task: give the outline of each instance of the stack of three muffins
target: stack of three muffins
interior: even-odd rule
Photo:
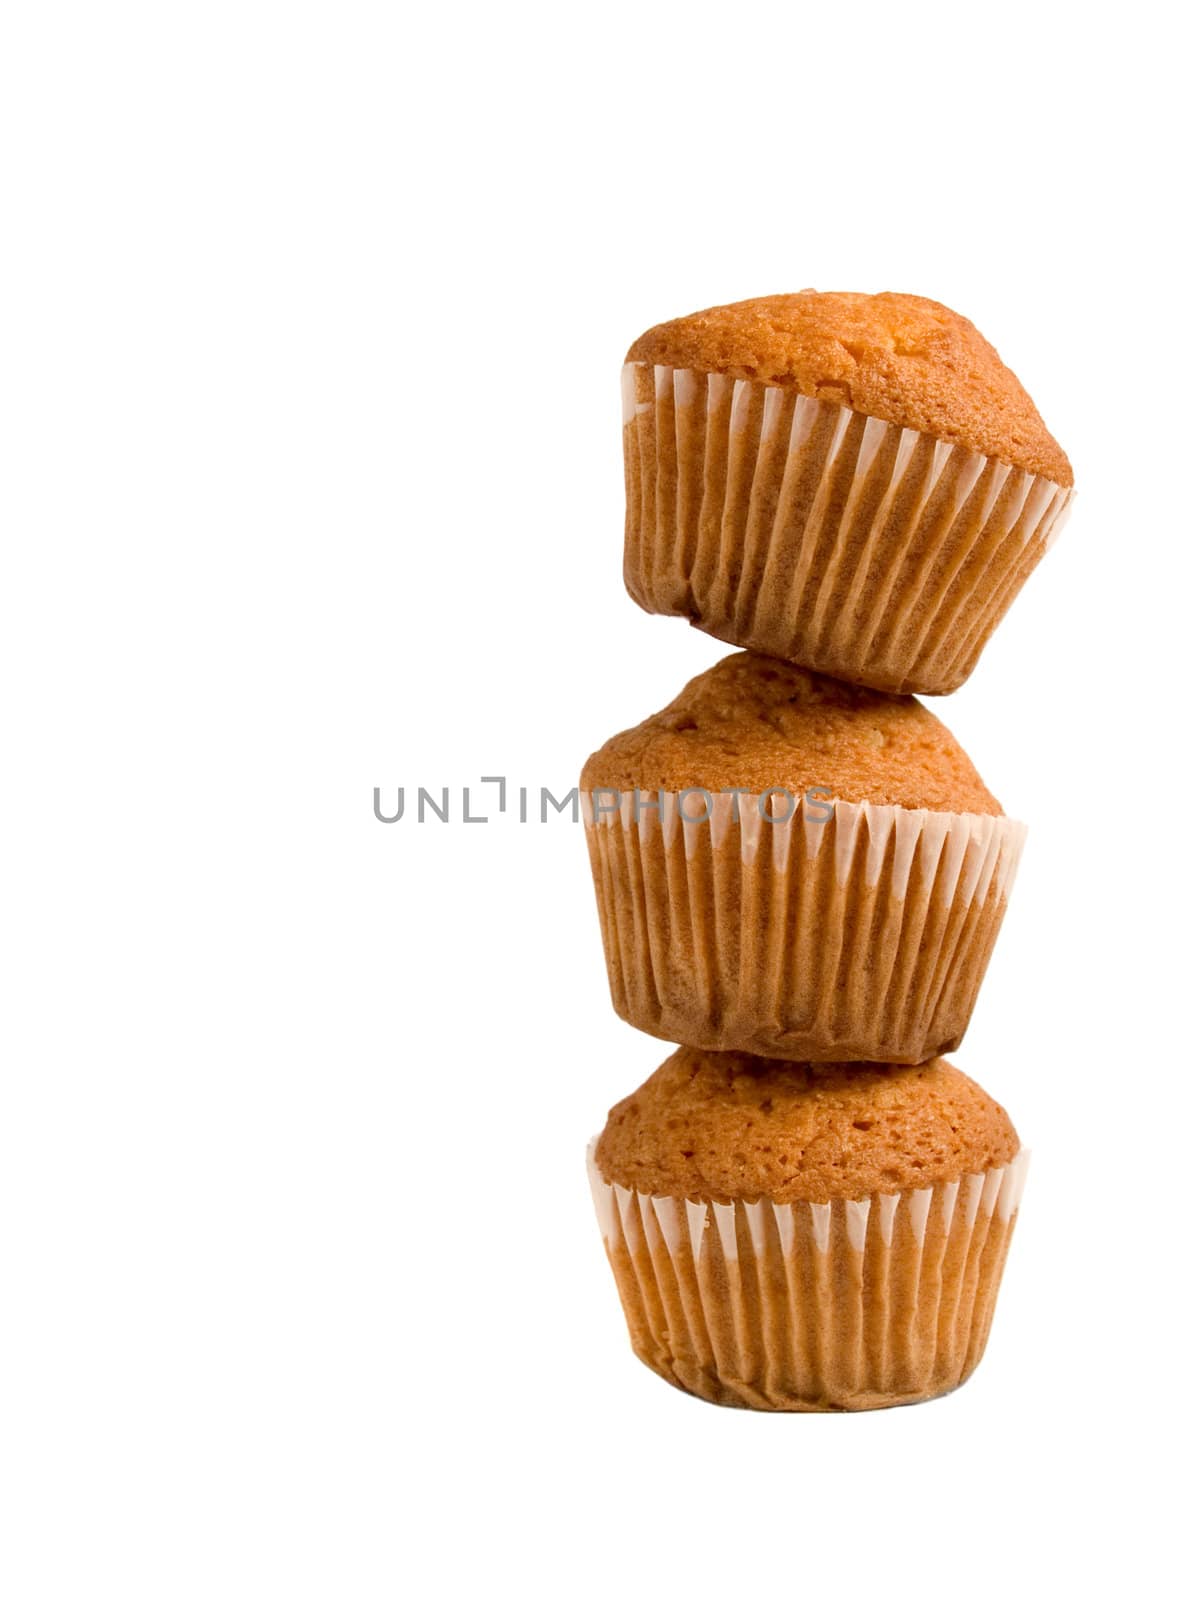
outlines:
[[[866,1409],[928,1398],[961,1384],[982,1356],[1027,1163],[1004,1109],[943,1058],[963,1036],[1003,917],[1025,830],[1003,812],[954,738],[911,694],[957,688],[1062,521],[1071,496],[1071,469],[1020,385],[973,327],[941,306],[909,296],[800,294],[720,307],[652,330],[634,345],[625,370],[626,584],[636,601],[746,648],[692,681],[671,705],[593,754],[581,775],[585,820],[614,1006],[629,1023],[682,1046],[610,1118],[588,1157],[597,1210],[636,1353],[670,1383],[715,1402],[774,1410]]]

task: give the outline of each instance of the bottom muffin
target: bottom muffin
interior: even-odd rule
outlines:
[[[613,1111],[588,1157],[597,1211],[635,1353],[669,1383],[715,1403],[766,1410],[813,1411],[874,1409],[932,1398],[961,1385],[982,1357],[1028,1161],[1006,1112],[970,1079],[941,1058],[916,1067],[867,1064],[808,1065],[682,1048]]]

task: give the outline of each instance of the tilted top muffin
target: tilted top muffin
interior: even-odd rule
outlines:
[[[952,442],[1069,487],[1074,483],[1072,468],[1021,384],[971,322],[938,302],[907,293],[806,292],[765,296],[705,310],[652,327],[631,345],[626,361],[722,374],[763,383],[836,404]]]
[[[771,1060],[734,1052],[714,1053],[681,1047],[640,1088],[612,1109],[595,1151],[596,1166],[605,1180],[648,1195],[729,1201],[824,1202],[925,1188],[1005,1165],[1018,1153],[1019,1140],[1007,1113],[971,1079],[942,1058],[909,1068],[869,1063],[812,1065]]]
[[[948,729],[915,698],[893,696],[843,683],[768,656],[739,651],[690,681],[672,703],[637,726],[611,738],[586,762],[580,782],[583,790],[681,790],[697,786],[715,792],[735,785],[762,791],[775,785],[798,795],[819,787],[838,799],[919,809],[1001,816],[1002,809]]]

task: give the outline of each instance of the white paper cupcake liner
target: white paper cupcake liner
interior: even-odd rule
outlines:
[[[916,1063],[956,1048],[966,1029],[1008,901],[1026,830],[1015,819],[833,801],[829,821],[812,820],[802,797],[788,820],[779,820],[790,802],[779,793],[760,806],[755,797],[685,792],[642,795],[635,818],[633,792],[596,791],[581,798],[614,1007],[633,1026],[677,1044],[807,1061],[870,1060]],[[681,818],[708,809],[708,821]]]
[[[963,683],[1018,591],[1064,524],[1073,491],[1034,474],[916,431],[776,387],[714,374],[632,363],[622,370],[627,501],[625,580],[631,596],[649,612],[684,616],[715,637],[842,678],[893,692],[946,693]]]
[[[906,1403],[939,1395],[963,1383],[982,1357],[1029,1163],[1024,1149],[1006,1166],[923,1189],[823,1204],[695,1201],[646,1195],[606,1182],[594,1162],[594,1141],[588,1152],[588,1168],[598,1218],[636,1354],[668,1382],[710,1401],[765,1410],[861,1410]]]

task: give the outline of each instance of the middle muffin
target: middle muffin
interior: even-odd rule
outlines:
[[[1025,833],[1024,825],[1007,817],[947,728],[919,702],[845,684],[770,657],[739,651],[693,680],[667,708],[607,742],[583,767],[581,798],[615,1010],[635,1027],[678,1044],[809,1061],[858,1059],[916,1064],[957,1048],[968,1023],[1004,912]]]

